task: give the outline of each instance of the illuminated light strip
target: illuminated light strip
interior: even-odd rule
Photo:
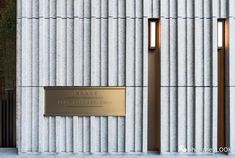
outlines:
[[[223,39],[224,35],[224,22],[222,21],[218,21],[218,29],[217,27],[218,31],[217,38],[218,48],[220,48],[220,49],[224,47],[224,37]]]
[[[156,48],[156,23],[157,22],[154,21],[150,22],[150,48]]]

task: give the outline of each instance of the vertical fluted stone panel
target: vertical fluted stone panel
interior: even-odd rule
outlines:
[[[229,96],[227,96],[228,105],[227,106],[229,115],[228,115],[227,119],[229,119],[229,124],[226,124],[227,128],[228,126],[228,130],[227,134],[229,135],[228,139],[228,143],[231,149],[231,153],[235,153],[235,131],[234,133],[235,127],[235,118],[234,114],[235,110],[235,80],[234,69],[233,69],[235,61],[235,45],[233,44],[235,41],[235,19],[233,15],[232,17],[230,17],[228,21],[229,31],[229,41],[228,45],[229,49],[227,51],[228,54],[227,59],[229,59],[229,64],[228,62],[227,68],[229,71],[229,77],[228,82],[226,87],[227,91],[229,94]],[[234,3],[233,5],[233,9],[235,9],[234,7]]]
[[[187,1],[183,0],[177,1],[160,1],[161,53],[161,152],[182,152],[182,149],[186,149],[187,152],[194,152],[191,150],[196,149],[199,154],[202,150],[217,149],[217,134],[218,104],[217,71],[218,67],[217,32],[217,20],[220,18],[229,18],[228,22],[229,34],[229,43],[226,47],[227,59],[226,61],[229,68],[227,74],[228,78],[226,91],[227,97],[226,103],[227,113],[227,138],[228,147],[233,147],[234,143],[232,138],[234,125],[232,120],[234,120],[232,113],[233,102],[232,84],[233,80],[232,66],[234,62],[232,57],[234,44],[232,44],[234,33],[234,27],[232,27],[234,19],[234,1],[228,1],[216,0],[211,1],[199,0],[200,1],[192,0]],[[152,11],[150,6],[159,2],[146,1],[144,14],[149,18],[160,18],[156,14],[156,10]]]
[[[143,5],[142,1],[109,0],[58,0],[22,1],[18,0],[18,55],[17,61],[18,65],[17,79],[18,93],[17,97],[18,111],[18,148],[20,153],[45,152],[53,153],[70,152],[76,153],[119,152],[146,152],[146,142],[143,136],[147,137],[146,113],[147,104],[143,97],[146,93],[147,89],[143,87],[143,76],[148,76],[146,67],[144,72],[143,48],[148,44],[143,42]],[[128,112],[125,117],[106,117],[84,116],[63,117],[59,116],[53,117],[47,117],[43,116],[44,110],[44,86],[127,86],[127,102],[126,107]],[[145,59],[145,65],[148,63]],[[148,81],[145,77],[145,83]]]
[[[148,112],[148,18],[156,18],[160,19],[161,35],[161,130],[161,153],[172,152],[179,152],[182,147],[190,151],[192,148],[201,149],[217,148],[217,139],[218,97],[217,70],[218,66],[217,55],[217,18],[228,18],[229,40],[226,50],[228,77],[226,84],[227,128],[227,141],[232,153],[235,153],[235,118],[234,114],[235,96],[235,74],[233,69],[235,61],[235,1],[229,0],[102,0],[18,0],[17,11],[17,146],[20,153],[46,152],[53,153],[57,152],[87,153],[147,152]],[[126,86],[126,117],[75,116],[71,117],[44,117],[44,86]]]

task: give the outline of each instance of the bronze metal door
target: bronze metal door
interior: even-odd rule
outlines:
[[[160,56],[159,37],[160,37],[159,30],[159,23],[158,21],[154,19],[150,19],[149,22],[148,33],[149,31],[149,42],[148,63],[148,150],[151,151],[160,151]],[[152,47],[150,44],[151,36],[153,36],[154,33],[155,39],[154,43],[155,42],[156,46]],[[156,27],[152,28],[150,27],[151,23],[155,23]],[[151,33],[151,29],[156,29],[156,30]]]
[[[226,118],[225,95],[226,97],[225,92],[226,72],[225,65],[226,63],[226,53],[225,49],[226,41],[225,37],[226,31],[225,24],[225,20],[219,20],[218,23],[218,148],[222,147],[226,147]]]
[[[223,50],[219,50],[218,53],[218,106],[219,104],[218,109],[218,147],[224,147],[226,146],[225,139],[225,54]]]

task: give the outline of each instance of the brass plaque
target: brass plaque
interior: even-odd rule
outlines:
[[[61,87],[55,86],[57,87],[45,87],[45,111],[44,116],[74,116],[78,115],[83,116],[125,116],[125,100],[126,94],[125,87]]]

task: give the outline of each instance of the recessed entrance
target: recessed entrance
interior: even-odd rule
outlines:
[[[154,19],[149,19],[148,33],[149,41],[148,39],[149,44],[148,61],[148,150],[151,151],[160,151],[160,41],[160,24],[158,20]]]
[[[226,104],[225,100],[226,94],[225,96],[226,78],[226,65],[225,67],[226,61],[226,38],[226,28],[225,21],[224,19],[220,19],[219,21],[218,19],[218,35],[217,33],[218,39],[218,82],[218,148],[222,147],[226,147]]]
[[[16,99],[15,95],[16,91],[16,38],[16,0],[1,0],[0,3],[0,147],[15,147],[16,145],[16,106]]]

